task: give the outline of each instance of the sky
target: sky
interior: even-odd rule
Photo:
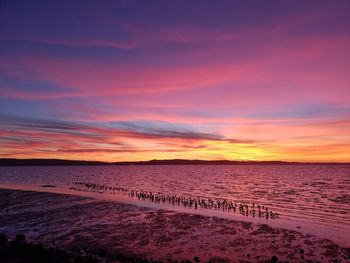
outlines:
[[[132,161],[156,159],[255,160],[309,161],[316,162],[350,162],[350,1],[331,0],[289,1],[230,1],[178,0],[174,1],[140,0],[131,1],[83,0],[52,1],[0,0],[0,158],[50,158],[113,161]]]

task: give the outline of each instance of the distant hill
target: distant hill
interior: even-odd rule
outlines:
[[[6,158],[2,158],[4,159],[0,159],[0,166],[63,166],[84,165],[107,165],[110,163],[95,161],[86,161],[72,160],[50,159],[22,159]]]
[[[296,164],[321,164],[319,163],[311,163],[295,162],[273,161],[240,161],[218,160],[190,160],[182,159],[160,160],[154,160],[134,162],[112,162],[112,163],[96,161],[67,160],[57,159],[24,159],[6,158],[2,158],[0,161],[0,166],[72,166],[113,165],[257,165],[255,164],[263,165],[273,165]],[[324,164],[345,164],[343,163],[321,163]]]

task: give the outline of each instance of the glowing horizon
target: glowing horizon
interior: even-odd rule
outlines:
[[[80,1],[48,3],[37,1],[2,1],[0,14],[0,158],[52,158],[78,160],[117,161],[138,161],[158,159],[253,160],[263,161],[350,162],[350,1],[221,1],[151,1],[128,2],[124,1]]]

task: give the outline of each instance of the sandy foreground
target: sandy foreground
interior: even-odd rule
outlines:
[[[166,261],[179,261],[199,257],[202,263],[211,259],[216,262],[262,262],[269,261],[275,255],[280,261],[297,262],[350,262],[350,248],[343,248],[329,240],[303,234],[296,231],[274,228],[266,225],[164,210],[144,207],[112,201],[100,200],[89,197],[30,191],[0,189],[0,232],[12,236],[19,234],[25,234],[30,241],[48,246],[64,248],[79,248],[104,249],[111,253],[121,253]]]

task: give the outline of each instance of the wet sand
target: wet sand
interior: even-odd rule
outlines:
[[[202,262],[213,260],[217,262],[268,262],[275,255],[280,261],[297,262],[330,262],[335,259],[341,262],[350,262],[350,248],[343,248],[331,241],[295,231],[272,227],[264,225],[193,214],[144,207],[112,201],[100,200],[90,197],[37,192],[0,189],[0,232],[12,236],[23,233],[32,242],[54,247],[67,248],[77,248],[104,249],[111,253],[121,253],[132,256],[139,256],[150,259],[177,261],[199,257]]]

